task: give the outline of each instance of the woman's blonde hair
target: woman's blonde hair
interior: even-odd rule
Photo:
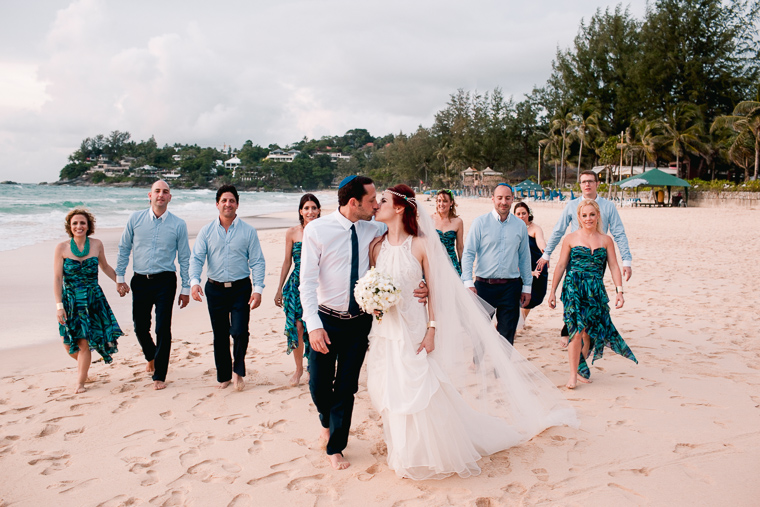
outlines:
[[[68,213],[65,218],[65,229],[68,235],[73,238],[73,234],[71,230],[71,220],[73,216],[77,215],[81,215],[85,216],[88,222],[88,229],[86,235],[89,236],[94,233],[95,229],[95,218],[88,209],[80,208],[75,208]]]
[[[602,221],[601,213],[600,208],[598,204],[595,200],[585,199],[580,202],[580,203],[577,209],[577,216],[579,225],[579,229],[581,225],[581,214],[584,207],[588,206],[592,206],[596,210],[597,216],[597,224],[596,228],[598,233],[603,234]]]

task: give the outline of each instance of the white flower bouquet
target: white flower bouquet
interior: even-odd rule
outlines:
[[[400,290],[395,283],[391,276],[378,271],[373,267],[360,279],[357,282],[354,289],[354,296],[359,307],[365,312],[370,314],[374,314],[377,320],[381,321],[383,314],[400,301]]]

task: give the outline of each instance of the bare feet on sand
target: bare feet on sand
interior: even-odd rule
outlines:
[[[220,382],[218,386],[218,389],[224,389],[228,387],[231,383],[231,381],[228,381],[224,382]]]
[[[233,380],[234,386],[236,391],[243,391],[245,388],[245,382],[244,378],[239,375],[235,373],[233,373]]]
[[[75,393],[78,394],[86,392],[87,390],[84,385],[85,384],[78,384],[76,390],[75,388]]]
[[[294,387],[299,385],[300,384],[300,380],[303,374],[303,369],[301,368],[302,369],[297,369],[291,378],[289,382],[290,386]]]
[[[162,390],[166,388],[167,386],[167,384],[165,382],[161,381],[154,381],[154,390]]]
[[[325,449],[329,440],[330,436],[330,432],[329,428],[322,428],[320,432],[320,434],[318,438],[318,443],[320,448]]]
[[[350,465],[350,461],[346,460],[342,453],[336,453],[338,454],[328,455],[328,459],[332,467],[337,470],[342,470],[347,469]]]
[[[148,361],[145,371],[150,373],[155,371],[154,360],[150,360],[152,361]]]
[[[575,375],[574,379],[572,376],[566,385],[567,389],[573,389],[577,386],[577,382],[588,384],[592,383],[591,379],[586,379],[580,376]]]

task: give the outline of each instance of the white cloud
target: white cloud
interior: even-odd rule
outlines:
[[[597,6],[590,0],[562,6],[547,0],[528,2],[474,0],[470,2],[390,0],[376,5],[347,0],[207,3],[172,0],[162,1],[107,2],[103,0],[77,0],[56,11],[56,1],[15,5],[15,22],[0,20],[0,40],[17,42],[15,54],[0,48],[0,94],[0,179],[52,180],[83,138],[116,130],[129,131],[137,141],[155,135],[158,142],[240,146],[247,138],[258,144],[286,144],[303,138],[342,133],[351,128],[366,128],[376,135],[415,130],[419,124],[430,125],[433,116],[458,88],[486,91],[498,86],[517,99],[548,78],[556,47],[570,45],[582,18],[590,18]],[[645,1],[639,0],[634,15],[642,15]],[[51,21],[40,28],[39,19]]]

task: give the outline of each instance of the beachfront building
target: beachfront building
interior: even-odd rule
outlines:
[[[499,183],[503,182],[503,174],[494,170],[489,167],[481,171],[469,167],[460,173],[461,180],[464,194],[467,195],[490,196],[493,189]]]
[[[624,165],[621,170],[620,165],[605,165],[603,166],[594,166],[591,170],[596,173],[602,182],[607,181],[607,172],[610,172],[610,176],[614,177],[614,182],[634,175],[642,174],[646,170],[647,171],[655,168],[652,167],[645,167],[641,165],[628,166]],[[677,176],[677,171],[676,167],[657,167],[657,169],[673,176]]]
[[[334,163],[340,160],[345,160],[347,161],[351,159],[351,156],[340,152],[335,153],[331,152],[326,152],[318,151],[314,152],[314,156],[322,155],[326,155],[330,156],[330,160]]]
[[[294,161],[294,160],[301,152],[298,150],[292,149],[286,152],[280,149],[275,149],[270,152],[263,160],[271,160],[277,162],[285,162],[289,163]]]
[[[241,165],[241,160],[237,157],[235,156],[225,161],[224,164],[225,169],[232,170],[234,175],[234,171]]]
[[[108,177],[120,176],[129,172],[131,163],[137,159],[130,157],[123,159],[117,164],[113,164],[105,157],[102,155],[98,157],[98,163],[89,169],[86,174],[92,175],[97,172],[102,172]]]

